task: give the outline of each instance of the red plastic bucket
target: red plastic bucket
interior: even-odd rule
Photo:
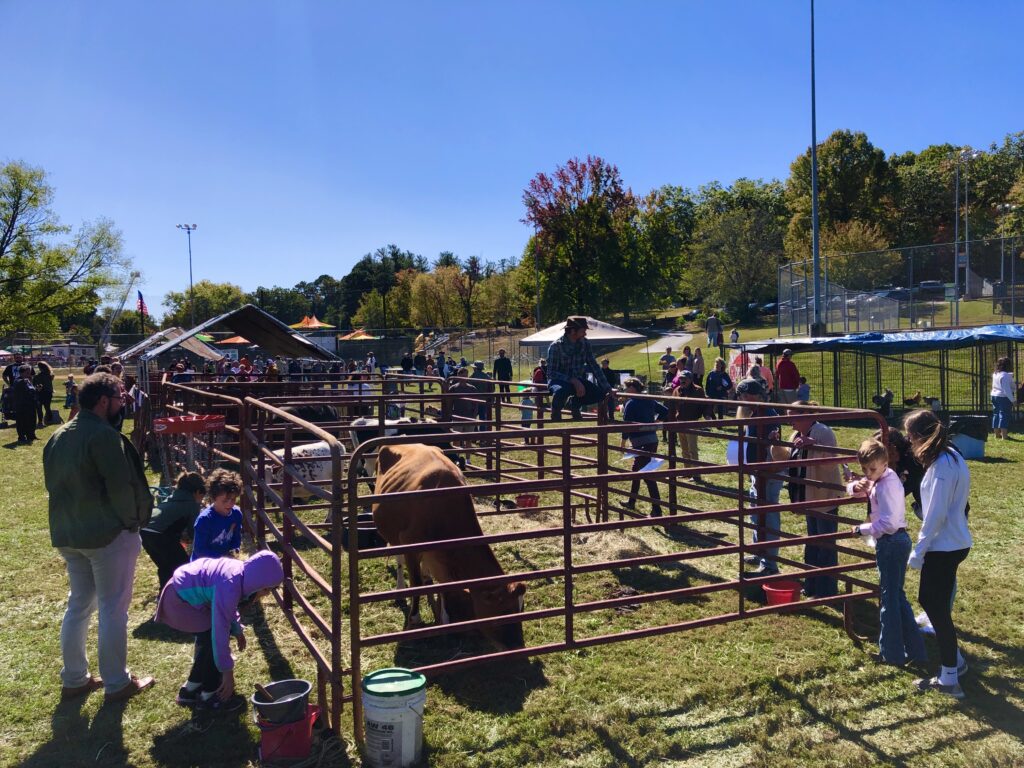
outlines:
[[[521,494],[516,497],[517,506],[521,508],[537,507],[539,502],[539,496],[535,494]]]
[[[308,758],[311,752],[313,726],[319,714],[319,706],[308,704],[305,718],[296,722],[281,724],[271,723],[262,719],[256,719],[261,732],[259,753],[261,762],[269,762],[279,760],[291,760]]]
[[[802,587],[801,582],[793,581],[781,580],[762,585],[768,605],[780,605],[799,601]]]

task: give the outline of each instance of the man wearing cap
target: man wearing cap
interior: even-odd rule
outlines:
[[[599,403],[607,397],[611,389],[594,356],[590,345],[586,338],[588,323],[586,317],[570,316],[566,322],[563,336],[550,344],[547,355],[549,388],[552,393],[551,421],[561,421],[561,412],[567,401],[571,398],[570,408],[575,419],[581,419],[581,406]],[[587,371],[593,376],[593,383],[585,377]]]
[[[762,417],[779,417],[778,411],[770,407],[753,408],[752,403],[764,403],[765,389],[763,381],[759,379],[747,378],[736,386],[737,400],[741,402],[737,414],[737,418]],[[745,461],[750,464],[771,461],[770,447],[758,441],[779,439],[780,425],[774,424],[746,425],[745,436],[751,440],[746,443]],[[749,493],[752,506],[779,504],[784,480],[750,475],[751,487]],[[778,511],[760,514],[752,514],[749,519],[754,528],[753,543],[779,540],[780,516]],[[744,558],[746,563],[758,566],[750,575],[760,576],[778,573],[777,558],[780,550],[776,548],[760,549]]]
[[[800,374],[798,368],[792,360],[792,349],[784,349],[782,358],[777,365],[775,373],[776,383],[781,401],[787,404],[791,404],[797,400],[797,391],[800,385]]]

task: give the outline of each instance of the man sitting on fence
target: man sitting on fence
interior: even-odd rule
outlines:
[[[547,372],[550,390],[552,394],[551,421],[561,421],[561,411],[571,397],[570,407],[574,420],[582,418],[581,410],[584,405],[596,404],[606,399],[611,389],[594,356],[590,344],[586,338],[588,327],[587,318],[580,316],[570,316],[566,321],[564,335],[549,346],[547,357]],[[593,378],[593,383],[584,376],[589,371]]]

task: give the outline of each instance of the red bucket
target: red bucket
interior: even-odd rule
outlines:
[[[539,496],[535,494],[521,494],[516,497],[516,503],[519,508],[537,507],[539,502]]]
[[[802,586],[800,582],[794,581],[781,580],[773,582],[762,584],[768,605],[779,605],[797,602],[800,600]]]
[[[271,723],[262,719],[256,719],[261,732],[259,753],[261,762],[270,762],[278,760],[292,760],[308,758],[311,752],[313,726],[319,714],[319,706],[308,704],[305,718],[296,722],[281,724]]]

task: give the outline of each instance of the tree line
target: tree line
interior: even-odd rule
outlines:
[[[392,244],[363,255],[347,274],[246,291],[233,284],[201,281],[195,285],[196,316],[207,318],[251,302],[291,324],[309,313],[339,328],[440,327],[530,323],[538,292],[544,323],[574,312],[625,317],[685,302],[720,306],[741,317],[749,304],[774,300],[778,265],[810,258],[811,220],[810,148],[794,159],[785,181],[740,179],[727,186],[715,181],[694,189],[668,184],[640,195],[632,191],[613,164],[600,157],[575,158],[530,180],[523,193],[523,222],[534,228],[521,254],[495,263],[442,251],[432,261]],[[962,159],[961,148],[948,143],[888,156],[861,132],[837,130],[818,146],[821,250],[830,257],[830,278],[851,287],[899,280],[901,263],[887,248],[953,242],[955,188],[958,166],[962,184],[970,183],[969,211],[972,237],[1024,235],[1024,131],[1009,134],[978,157]],[[124,254],[121,234],[103,218],[72,231],[50,209],[54,192],[41,169],[13,161],[0,168],[0,335],[24,329],[45,333],[74,328],[98,334],[111,310],[96,310],[114,296],[131,266]],[[164,325],[185,325],[191,313],[188,288],[166,294]],[[113,332],[136,332],[137,318],[122,317]],[[847,254],[875,251],[870,266]]]

